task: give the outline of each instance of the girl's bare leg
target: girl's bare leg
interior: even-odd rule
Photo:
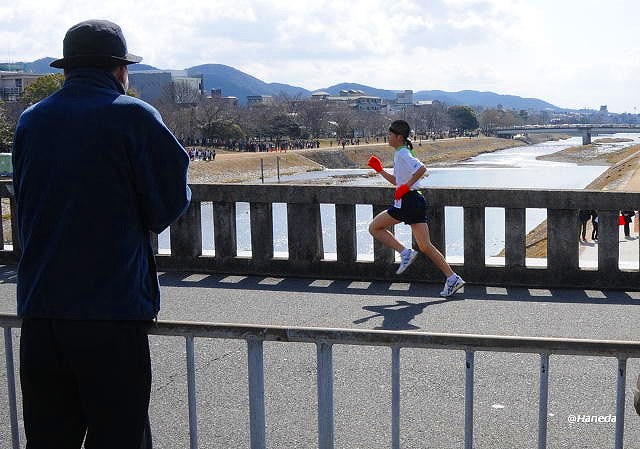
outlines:
[[[421,252],[425,254],[443,273],[447,278],[454,273],[450,266],[441,252],[431,243],[428,226],[426,223],[417,223],[411,225],[412,231],[419,248]]]
[[[401,222],[391,217],[386,211],[385,211],[378,214],[369,225],[368,231],[376,240],[398,252],[402,251],[404,247],[388,229],[388,228]]]

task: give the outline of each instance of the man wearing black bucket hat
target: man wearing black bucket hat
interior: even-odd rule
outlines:
[[[81,448],[83,441],[87,449],[150,447],[148,412],[151,378],[147,328],[159,311],[159,288],[149,231],[160,233],[185,211],[192,195],[187,185],[188,155],[163,123],[157,111],[148,104],[125,95],[128,84],[127,66],[142,59],[129,53],[120,26],[106,20],[90,20],[72,26],[64,36],[63,57],[50,65],[64,69],[65,83],[60,90],[23,112],[16,130],[13,159],[18,231],[22,253],[18,269],[17,294],[18,315],[23,318],[20,348],[20,371],[27,448]]]

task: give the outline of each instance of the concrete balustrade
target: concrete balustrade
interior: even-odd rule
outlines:
[[[374,260],[358,260],[356,245],[356,204],[372,205],[374,214],[387,208],[392,200],[393,190],[387,187],[363,187],[283,185],[221,185],[192,185],[193,200],[186,214],[173,225],[170,230],[171,254],[157,254],[158,269],[166,271],[171,270],[230,274],[359,279],[366,280],[443,281],[441,273],[425,258],[420,258],[401,276],[395,275],[394,252],[374,242]],[[445,243],[445,207],[462,207],[464,211],[464,263],[452,267],[470,283],[484,285],[545,287],[572,287],[606,289],[639,289],[640,274],[638,270],[619,270],[618,210],[637,208],[640,204],[640,194],[634,193],[575,190],[556,190],[432,188],[425,194],[429,203],[431,241],[444,253]],[[527,266],[525,262],[525,221],[527,208],[547,208],[548,230],[547,267]],[[599,215],[598,269],[583,269],[579,268],[578,209],[596,209]],[[486,207],[505,208],[505,253],[504,266],[487,266],[485,258],[485,211]],[[335,204],[337,260],[324,260],[320,210],[320,203]],[[273,203],[287,203],[288,258],[274,257],[273,240]],[[249,202],[250,208],[251,256],[238,256],[236,232],[236,202]],[[202,255],[202,202],[212,202],[215,256]],[[0,263],[15,263],[18,259],[19,249],[14,240],[14,247],[0,252]],[[0,197],[11,197],[11,183],[0,184]]]

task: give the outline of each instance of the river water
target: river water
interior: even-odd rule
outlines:
[[[598,165],[579,165],[571,163],[538,160],[536,157],[553,153],[582,143],[580,136],[567,139],[514,148],[483,154],[452,167],[428,168],[429,176],[422,181],[427,190],[426,195],[428,201],[428,187],[502,188],[561,189],[582,189],[609,167]],[[335,170],[329,169],[280,178],[282,182],[312,183],[316,185],[326,179],[334,185],[338,179],[340,185],[376,186],[389,184],[379,176],[371,176],[371,170]],[[445,207],[445,237],[447,258],[457,259],[463,255],[463,212],[461,207]],[[504,208],[487,208],[485,219],[486,240],[485,245],[487,257],[495,255],[503,249],[505,239]],[[367,205],[356,205],[358,260],[373,260],[373,240],[366,229],[372,217],[372,207]],[[274,255],[287,257],[287,237],[286,204],[273,204]],[[321,204],[321,213],[325,259],[335,259],[335,210],[333,205]],[[236,203],[238,255],[249,255],[251,246],[250,238],[249,203]],[[211,255],[213,250],[212,203],[202,203],[203,252]],[[632,142],[604,144],[598,145],[598,152],[601,153],[640,143],[640,133],[601,136],[632,139]],[[546,219],[546,209],[527,209],[526,220],[527,232]],[[411,239],[410,227],[400,224],[394,229],[398,239],[406,246],[410,245]],[[168,232],[164,231],[158,240],[161,252],[167,252],[170,245]],[[275,183],[278,179],[264,180]]]

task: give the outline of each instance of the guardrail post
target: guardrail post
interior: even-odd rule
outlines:
[[[12,244],[13,252],[17,260],[21,254],[21,242],[19,241],[19,237],[17,221],[17,207],[15,197],[11,196],[10,201],[11,224]]]
[[[400,449],[400,346],[392,346],[392,361],[391,365],[392,381],[392,449]]]
[[[548,382],[549,354],[545,353],[540,353],[540,373],[539,396],[539,409],[538,449],[546,449],[547,429],[548,403]]]
[[[197,420],[196,397],[195,370],[194,353],[194,336],[186,336],[186,348],[187,370],[188,407],[189,413],[190,449],[198,449],[198,444]]]
[[[466,350],[466,365],[465,388],[465,415],[464,438],[465,449],[473,449],[473,407],[474,385],[474,351]]]
[[[4,327],[4,339],[7,380],[10,420],[12,440],[12,449],[20,449],[17,412],[15,373],[13,355],[12,333],[10,327]]]
[[[618,358],[617,383],[616,412],[616,423],[615,446],[616,449],[622,449],[624,442],[624,428],[625,406],[626,369],[627,359],[625,358]]]
[[[248,352],[248,373],[249,395],[250,419],[250,433],[251,449],[265,449],[266,445],[265,438],[265,417],[264,394],[264,376],[263,353],[263,341],[254,336],[247,338]]]
[[[332,347],[332,345],[328,343],[320,341],[317,344],[317,384],[318,406],[318,433],[319,449],[333,449],[334,445],[333,387]]]

